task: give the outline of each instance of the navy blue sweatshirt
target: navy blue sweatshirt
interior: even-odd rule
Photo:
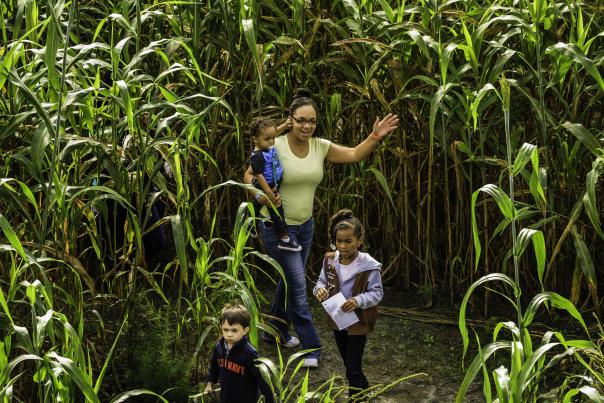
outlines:
[[[210,361],[210,365],[206,380],[213,383],[219,381],[221,390],[220,393],[222,403],[256,403],[259,397],[259,391],[265,396],[266,402],[272,403],[273,399],[270,388],[263,379],[255,362],[259,355],[255,348],[249,342],[246,335],[240,341],[235,344],[228,350],[223,337],[217,342]]]

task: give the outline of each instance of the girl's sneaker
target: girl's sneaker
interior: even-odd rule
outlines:
[[[294,239],[290,237],[289,241],[280,240],[277,245],[278,249],[296,252],[301,251],[302,249],[301,245]]]

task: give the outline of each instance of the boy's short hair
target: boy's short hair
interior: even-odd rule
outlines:
[[[249,129],[249,133],[251,137],[257,137],[263,129],[271,127],[275,127],[275,123],[273,119],[262,117],[260,117],[253,120],[250,124]]]
[[[226,320],[230,325],[240,324],[244,328],[249,327],[250,323],[250,314],[246,307],[240,303],[229,303],[224,306],[221,311],[220,316],[220,322],[221,326]]]

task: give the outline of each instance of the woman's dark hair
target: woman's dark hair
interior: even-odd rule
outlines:
[[[358,239],[362,239],[364,235],[364,231],[363,226],[359,219],[355,217],[352,211],[348,209],[342,209],[332,216],[331,220],[330,229],[330,235],[332,242],[336,240],[336,234],[338,230],[347,229],[353,228],[354,234]]]
[[[268,118],[261,117],[255,119],[250,123],[249,127],[249,131],[250,137],[257,137],[263,129],[270,127],[275,127],[275,123],[272,119]]]
[[[317,106],[315,102],[312,98],[312,92],[305,88],[298,88],[295,93],[292,102],[290,106],[289,111],[290,116],[293,116],[293,113],[299,108],[303,106],[309,105],[313,107],[317,112],[318,110]]]
[[[246,307],[240,303],[234,302],[225,305],[221,311],[219,320],[221,325],[226,321],[230,325],[234,325],[239,324],[244,328],[249,327],[250,323],[250,314]]]

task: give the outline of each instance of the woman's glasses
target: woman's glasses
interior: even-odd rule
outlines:
[[[316,119],[312,119],[308,120],[304,118],[300,118],[294,117],[292,115],[292,117],[296,122],[298,124],[302,126],[306,125],[307,124],[311,126],[315,126],[317,125],[317,121]]]

